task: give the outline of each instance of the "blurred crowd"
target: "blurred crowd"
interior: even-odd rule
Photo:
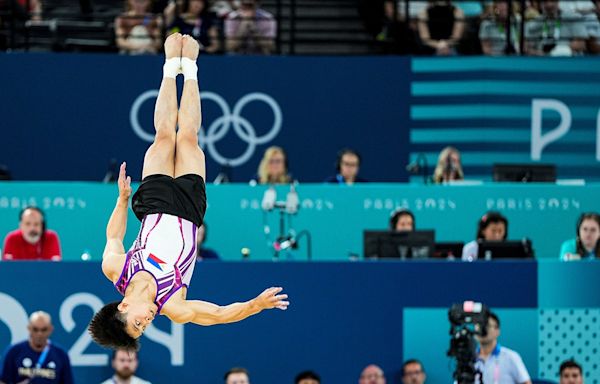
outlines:
[[[528,0],[523,2],[514,0],[451,1],[447,0],[357,0],[357,11],[363,19],[365,30],[371,33],[376,51],[392,54],[431,55],[505,55],[516,54],[540,56],[563,56],[592,55],[600,53],[600,0]],[[270,11],[257,0],[125,0],[122,6],[113,4],[104,6],[104,16],[112,18],[106,24],[96,25],[97,33],[106,37],[105,25],[113,30],[111,48],[125,54],[158,53],[166,35],[177,32],[191,35],[199,41],[204,53],[257,54],[271,54],[277,52],[277,40],[281,22],[273,12],[274,4],[270,4]],[[63,22],[58,15],[48,16],[44,4],[54,0],[0,0],[0,49],[7,49],[16,29],[29,43],[37,32],[43,31],[58,33]],[[80,15],[77,21],[98,20],[98,6],[94,9],[90,0],[83,0],[69,10]],[[64,20],[66,34],[75,32],[77,28],[94,28],[93,24],[70,24]],[[92,39],[85,44],[94,44]]]
[[[557,0],[517,1],[496,0],[492,1],[386,1],[381,4],[381,10],[377,12],[365,2],[361,10],[367,27],[386,48],[388,53],[447,56],[452,55],[481,54],[494,56],[510,54],[518,54],[538,56],[573,56],[599,53],[600,2],[595,0],[581,1],[561,1]]]
[[[13,31],[25,35],[26,43],[19,40],[19,44],[30,44],[35,36],[43,36],[47,32],[59,32],[61,26],[72,29],[65,32],[73,37],[85,37],[88,44],[93,44],[106,36],[106,26],[113,26],[113,49],[123,54],[154,54],[160,52],[165,38],[169,35],[177,32],[193,36],[200,44],[203,53],[269,54],[274,52],[277,22],[271,13],[261,8],[258,0],[180,0],[176,1],[150,0],[126,0],[120,5],[115,2],[99,6],[94,2],[86,0],[64,6],[65,17],[61,16],[61,8],[53,8],[54,15],[50,18],[46,17],[44,0],[0,0],[0,48],[6,49],[11,43],[9,39],[14,38]],[[59,47],[54,39],[52,50],[61,50],[65,47]],[[88,36],[80,36],[82,32],[89,29]],[[105,20],[115,14],[113,19]],[[93,39],[95,32],[97,39]]]

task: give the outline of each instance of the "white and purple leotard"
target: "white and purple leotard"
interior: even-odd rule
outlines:
[[[182,287],[188,287],[193,274],[194,267],[196,263],[196,234],[197,226],[190,221],[168,214],[155,213],[145,216],[142,222],[140,231],[133,245],[127,253],[126,258],[121,275],[115,285],[118,291],[124,295],[128,285],[134,275],[141,271],[146,271],[154,277],[157,287],[157,294],[154,302],[158,307],[158,313],[170,297]]]

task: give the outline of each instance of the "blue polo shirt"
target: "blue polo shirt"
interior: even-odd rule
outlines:
[[[3,358],[2,369],[0,376],[0,380],[7,384],[15,384],[28,379],[30,384],[73,384],[73,377],[70,362],[67,353],[62,349],[54,344],[50,343],[47,352],[37,352],[32,349],[27,340],[8,348]]]
[[[476,363],[476,368],[480,370],[483,374],[483,382],[486,384],[520,384],[531,380],[527,370],[519,354],[513,350],[503,347],[498,343],[491,355],[485,360],[479,358]]]

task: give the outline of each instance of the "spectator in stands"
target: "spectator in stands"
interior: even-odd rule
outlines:
[[[406,2],[402,0],[395,2],[391,0],[387,0],[383,2],[383,16],[382,21],[379,25],[379,29],[375,35],[377,40],[384,50],[384,53],[393,54],[416,54],[420,53],[420,47],[417,32],[416,21],[419,14],[426,6],[427,3],[411,1],[409,3],[409,18],[405,16],[406,6]],[[376,20],[372,19],[366,27],[377,28]],[[365,10],[372,6],[371,1],[366,0],[363,7]],[[369,14],[364,10],[363,14]]]
[[[249,373],[245,368],[237,367],[232,368],[225,374],[224,379],[225,384],[250,384]]]
[[[569,56],[582,54],[586,51],[585,41],[588,36],[585,24],[581,15],[567,11],[560,11],[558,4],[558,0],[544,0],[542,3],[542,14],[537,18],[526,23],[527,54],[534,55]]]
[[[582,366],[572,359],[563,362],[560,366],[559,376],[560,378],[560,384],[583,384],[583,375]]]
[[[217,17],[222,19],[227,17],[230,13],[238,9],[240,5],[240,0],[217,0],[212,3],[211,10],[213,12],[217,15]]]
[[[70,384],[74,382],[68,354],[60,347],[48,339],[53,331],[51,317],[47,312],[37,311],[30,315],[28,325],[29,339],[11,346],[6,352],[3,359],[2,373],[0,375],[0,382],[10,384],[37,382],[64,384]]]
[[[227,51],[231,53],[244,54],[270,54],[274,52],[275,46],[275,40],[277,29],[277,22],[272,14],[259,7],[259,0],[242,0],[240,6],[237,10],[230,13],[225,21],[225,32]]]
[[[367,180],[359,176],[358,176],[361,160],[360,154],[355,150],[346,148],[338,152],[337,158],[335,166],[336,170],[336,175],[332,176],[324,181],[328,183],[334,183],[346,185],[350,185],[357,183],[366,182]]]
[[[360,376],[359,380],[359,384],[385,384],[386,382],[385,376],[383,371],[378,365],[372,364],[364,368]]]
[[[479,343],[478,354],[478,358],[475,367],[483,372],[483,383],[489,383],[516,384],[531,384],[531,380],[527,370],[519,354],[515,351],[500,345],[497,340],[500,334],[500,320],[496,314],[491,313],[488,319],[487,334],[485,337],[481,336],[476,336]]]
[[[398,208],[391,213],[390,218],[390,231],[415,231],[415,219],[414,215],[410,210],[403,208]]]
[[[205,0],[184,0],[181,14],[177,14],[177,6],[175,2],[170,2],[165,11],[165,23],[167,26],[167,35],[177,32],[194,37],[199,43],[201,52],[214,53],[219,50],[219,39],[217,27],[215,21],[215,15],[209,10]]]
[[[482,50],[485,55],[498,56],[508,53],[508,54],[518,52],[519,49],[520,15],[514,11],[511,20],[511,42],[507,45],[506,36],[507,38],[506,23],[508,15],[508,5],[506,1],[502,0],[495,0],[493,3],[493,10],[491,16],[482,21],[479,31],[479,36]]]
[[[586,259],[596,259],[600,258],[600,214],[594,212],[582,213],[577,221],[576,230],[576,238],[565,241],[561,246],[560,257],[563,261]]]
[[[22,210],[19,215],[19,228],[9,233],[5,238],[4,242],[2,260],[40,260],[61,261],[61,252],[59,239],[57,233],[51,230],[47,229],[44,212],[39,208],[30,206]]]
[[[448,146],[443,149],[439,154],[437,164],[433,176],[434,183],[444,183],[452,181],[462,180],[464,179],[464,175],[461,162],[460,152],[454,147]]]
[[[135,350],[123,348],[118,348],[113,350],[112,359],[112,366],[114,370],[114,375],[110,378],[104,381],[102,384],[149,384],[151,383],[135,376],[136,371],[138,367],[138,360],[137,351]]]
[[[127,10],[115,19],[115,25],[116,43],[121,53],[134,54],[156,53],[161,49],[162,43],[161,33],[162,23],[160,17],[149,12],[151,11],[151,0],[127,0],[126,3]]]
[[[587,45],[588,43],[588,52],[595,54],[600,54],[600,0],[593,0],[594,8],[594,12],[589,13],[585,15],[584,20],[585,25],[588,36]]]
[[[321,382],[320,376],[316,373],[312,371],[305,371],[298,374],[295,379],[295,384],[320,384]]]
[[[197,256],[197,261],[208,260],[220,260],[218,253],[212,249],[204,247],[203,245],[206,240],[207,236],[207,225],[205,221],[197,230],[196,248]]]
[[[427,46],[432,54],[443,56],[452,55],[456,54],[456,46],[463,37],[464,29],[464,14],[461,9],[452,5],[451,1],[447,0],[445,1],[431,1],[425,10],[422,11],[419,17],[418,30],[421,41]]]
[[[265,152],[259,166],[257,175],[254,181],[260,184],[285,184],[290,183],[292,179],[288,172],[288,163],[286,154],[282,147],[274,146],[270,146]]]
[[[479,245],[479,241],[506,241],[508,230],[508,222],[507,218],[498,212],[491,211],[483,215],[479,221],[478,226],[476,240],[465,244],[463,248],[462,259],[464,261],[475,261],[478,257]]]
[[[402,384],[424,384],[426,380],[426,374],[422,364],[419,360],[414,359],[410,359],[405,361],[402,367]]]

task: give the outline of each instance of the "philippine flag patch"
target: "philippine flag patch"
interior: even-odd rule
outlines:
[[[158,269],[162,271],[163,271],[161,264],[167,264],[152,253],[150,253],[147,259],[147,263],[148,262]]]

